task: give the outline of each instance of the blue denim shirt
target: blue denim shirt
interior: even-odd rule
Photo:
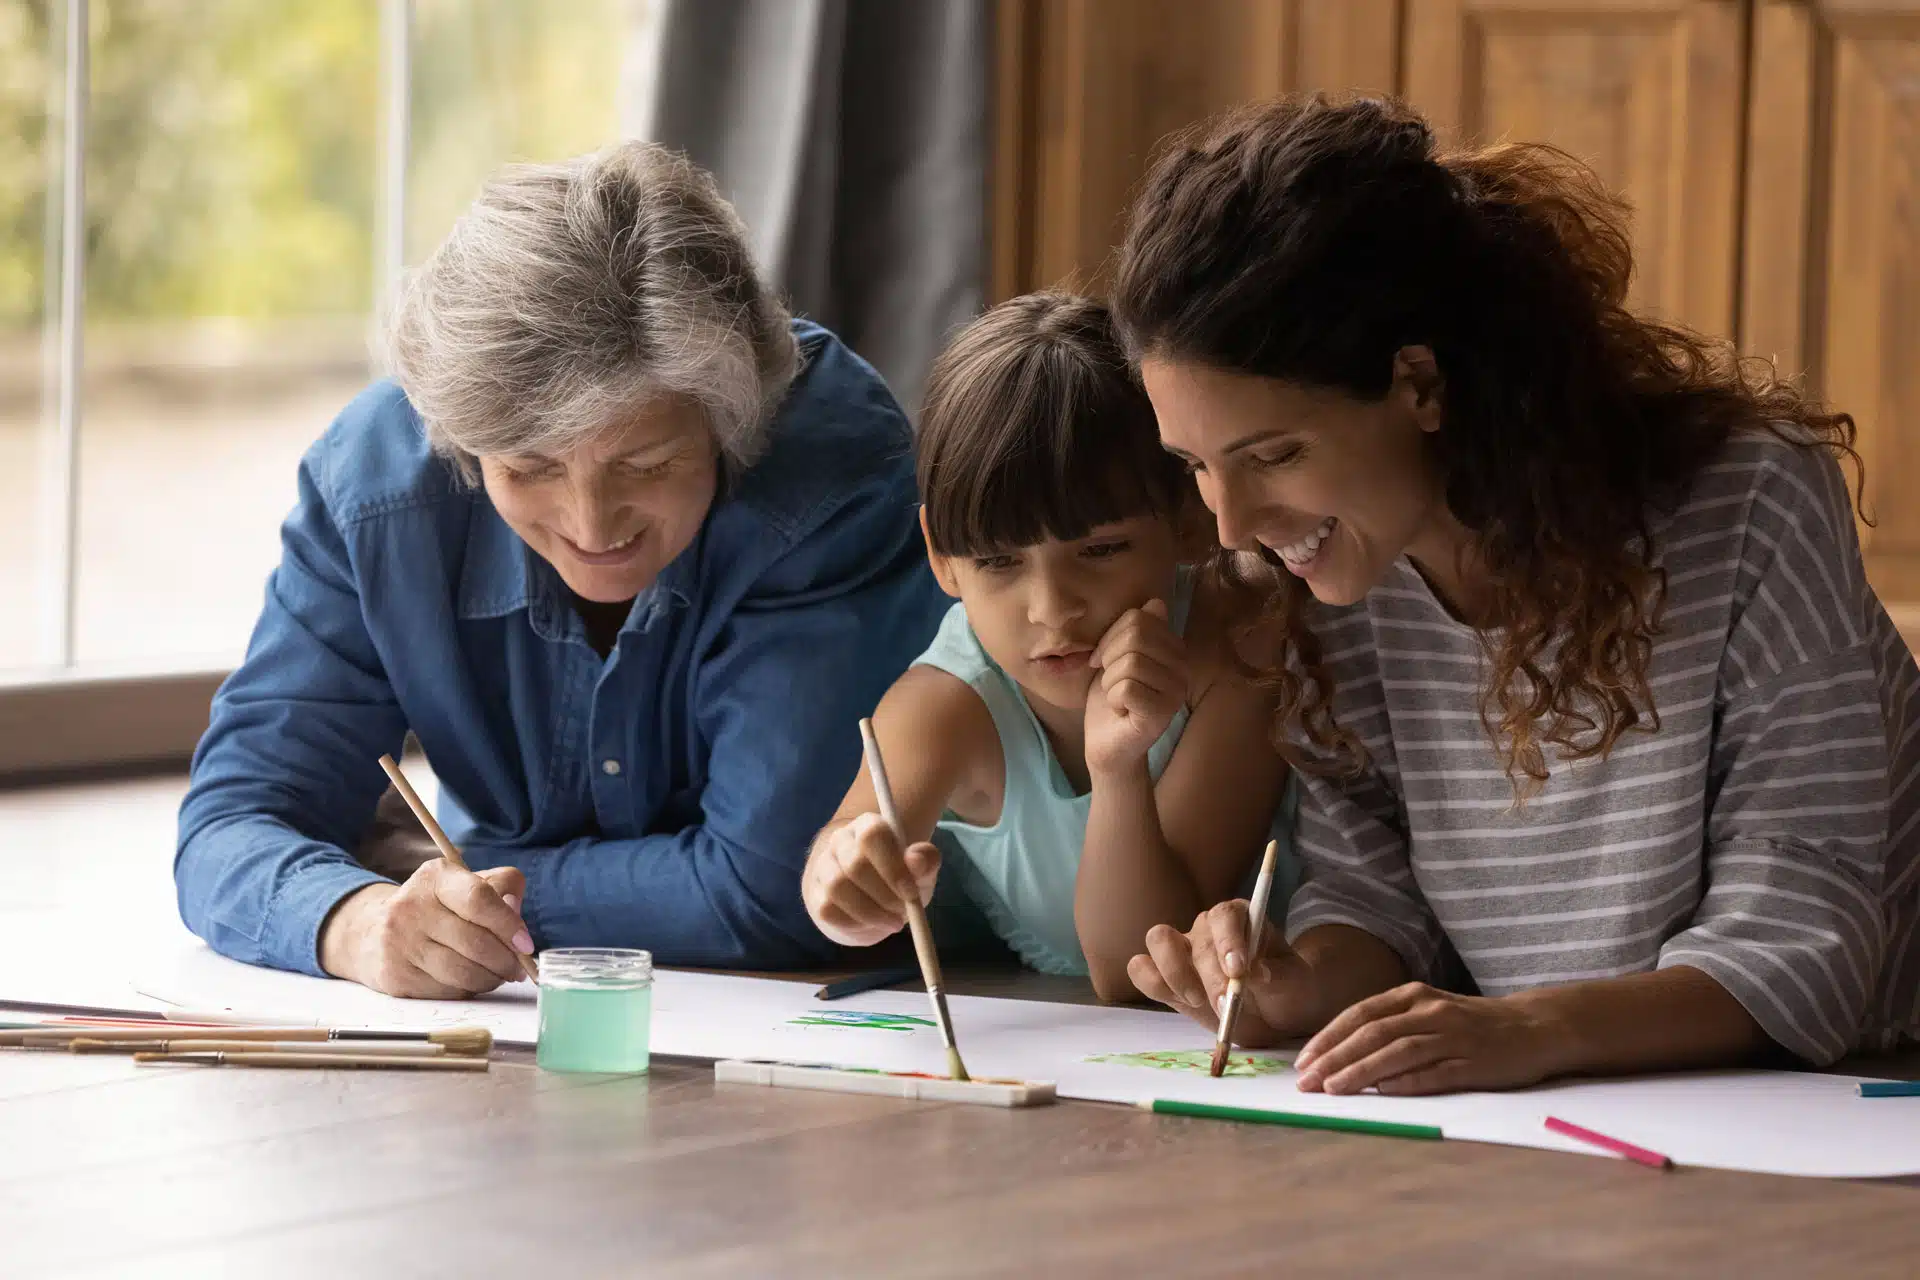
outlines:
[[[475,870],[511,863],[528,877],[523,912],[538,946],[645,946],[663,963],[723,966],[804,964],[834,953],[806,916],[798,882],[809,840],[830,815],[860,765],[857,724],[930,639],[947,604],[927,570],[917,527],[909,425],[877,374],[823,328],[795,323],[804,361],[761,461],[726,484],[693,542],[639,598],[606,661],[592,647],[555,571],[504,524],[486,497],[428,451],[419,419],[395,384],[377,383],[357,398],[304,457],[297,498],[245,661],[218,692],[181,811],[175,878],[184,923],[218,950],[240,960],[318,974],[318,932],[336,903],[377,877],[350,857],[386,785],[376,759],[414,732],[442,783],[442,821]]]

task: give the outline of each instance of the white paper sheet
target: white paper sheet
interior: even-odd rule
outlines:
[[[972,1075],[1054,1081],[1062,1097],[1123,1103],[1162,1098],[1441,1126],[1447,1137],[1594,1155],[1595,1149],[1542,1127],[1548,1114],[1663,1153],[1682,1164],[1801,1176],[1874,1177],[1920,1174],[1920,1099],[1862,1099],[1856,1093],[1857,1078],[1805,1073],[1736,1071],[1553,1085],[1520,1092],[1464,1094],[1436,1098],[1336,1097],[1298,1092],[1293,1072],[1218,1081],[1197,1073],[1086,1061],[1097,1054],[1212,1048],[1209,1031],[1168,1012],[959,996],[949,1000],[963,1054]],[[928,1017],[924,994],[884,990],[829,1004],[813,999],[814,984],[662,970],[655,979],[653,1052],[701,1059],[746,1058],[943,1073],[945,1049],[931,1025],[902,1030],[795,1024],[794,1019],[863,1012]],[[522,982],[471,1002],[398,1001],[353,985],[243,966],[189,942],[132,984],[145,996],[188,1009],[223,1009],[293,1022],[418,1029],[461,1024],[487,1025],[503,1043],[532,1044],[537,1029],[533,990]]]

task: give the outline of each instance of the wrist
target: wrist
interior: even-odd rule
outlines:
[[[318,956],[322,970],[335,977],[358,981],[358,960],[370,921],[390,897],[398,891],[398,886],[387,882],[376,882],[364,886],[349,894],[338,903],[323,924],[319,939]]]
[[[1516,993],[1504,998],[1525,1017],[1543,1079],[1592,1069],[1598,1063],[1586,1041],[1580,1020],[1571,1011],[1561,993],[1552,988],[1540,988]]]
[[[1097,759],[1090,755],[1087,759],[1089,781],[1093,786],[1103,789],[1138,789],[1150,793],[1153,785],[1146,751],[1111,760]]]
[[[1308,974],[1314,996],[1311,1014],[1315,1031],[1355,1003],[1387,991],[1409,980],[1407,969],[1397,952],[1366,931],[1347,924],[1328,924],[1311,927],[1290,942],[1291,948]]]

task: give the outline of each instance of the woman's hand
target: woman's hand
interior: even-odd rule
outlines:
[[[1085,715],[1085,757],[1090,773],[1115,772],[1143,759],[1185,703],[1190,685],[1190,669],[1183,640],[1170,629],[1166,602],[1155,599],[1139,609],[1127,610],[1109,627],[1088,661],[1098,675],[1088,693]]]
[[[903,850],[890,825],[877,813],[862,813],[817,840],[802,875],[802,892],[808,913],[822,933],[837,944],[855,946],[870,946],[898,932],[906,923],[905,897],[911,893],[924,905],[931,899],[940,863],[940,854],[933,844],[921,841]]]
[[[1212,1030],[1218,1027],[1221,1005],[1231,978],[1243,977],[1243,1002],[1235,1027],[1234,1042],[1247,1047],[1263,1047],[1307,1034],[1323,1020],[1321,991],[1312,967],[1286,943],[1278,928],[1265,929],[1260,956],[1248,959],[1249,902],[1236,899],[1201,913],[1186,934],[1163,924],[1147,933],[1147,953],[1133,956],[1127,973],[1142,995],[1166,1004]]]
[[[349,896],[333,911],[322,931],[319,950],[324,970],[391,996],[455,1000],[484,992],[523,976],[519,956],[533,953],[533,942],[517,909],[526,889],[524,875],[514,867],[498,867],[474,874],[437,858],[421,864],[402,885],[371,884]]]
[[[1353,1004],[1310,1039],[1296,1059],[1300,1090],[1351,1095],[1373,1086],[1382,1094],[1408,1095],[1525,1087],[1566,1069],[1559,1060],[1567,1038],[1535,1006],[1512,997],[1495,998],[1455,995],[1416,981]]]

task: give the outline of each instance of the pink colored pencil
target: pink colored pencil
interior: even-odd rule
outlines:
[[[1632,1161],[1654,1169],[1667,1170],[1672,1168],[1673,1162],[1669,1157],[1551,1116],[1546,1118],[1545,1125],[1549,1130],[1590,1144]]]

